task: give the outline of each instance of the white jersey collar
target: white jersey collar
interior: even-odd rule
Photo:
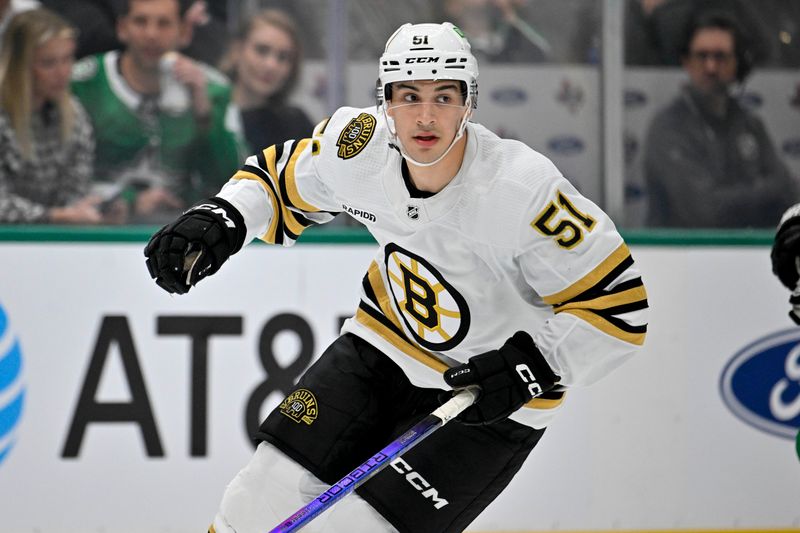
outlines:
[[[448,212],[459,200],[477,152],[478,137],[472,124],[467,123],[465,133],[467,141],[462,164],[458,172],[448,184],[439,192],[428,198],[412,198],[403,179],[401,165],[404,158],[394,149],[390,158],[391,171],[384,173],[383,179],[384,187],[398,217],[411,227],[416,227],[435,220]]]

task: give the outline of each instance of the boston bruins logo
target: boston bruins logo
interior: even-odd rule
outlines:
[[[431,264],[421,257],[403,249],[394,243],[386,245],[385,254],[386,267],[391,292],[406,328],[412,335],[419,345],[433,351],[445,351],[457,346],[465,336],[469,328],[470,316],[466,301],[444,278]]]
[[[338,149],[337,156],[343,159],[349,159],[359,154],[364,148],[373,136],[376,124],[376,120],[374,116],[367,113],[361,113],[358,117],[351,120],[342,131],[336,143]]]

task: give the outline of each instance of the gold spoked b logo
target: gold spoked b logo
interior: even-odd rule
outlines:
[[[434,351],[443,351],[451,349],[460,343],[466,335],[470,324],[470,315],[465,299],[453,286],[448,283],[436,268],[423,258],[390,242],[385,249],[386,270],[389,281],[390,290],[407,330],[421,346]]]
[[[295,391],[285,398],[278,408],[280,412],[297,423],[303,422],[309,426],[316,420],[318,413],[318,406],[316,398],[311,391],[302,388]]]

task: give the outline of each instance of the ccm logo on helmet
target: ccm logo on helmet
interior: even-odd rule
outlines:
[[[410,57],[405,60],[405,64],[414,63],[436,63],[439,61],[439,57]]]
[[[525,383],[528,383],[528,390],[532,397],[535,397],[539,395],[543,392],[541,387],[536,381],[535,377],[529,368],[526,364],[518,364],[515,368],[518,374]]]
[[[435,509],[440,509],[450,503],[446,500],[438,497],[438,491],[429,484],[419,473],[415,472],[411,466],[401,458],[397,458],[390,463],[394,470],[401,474],[405,474],[405,477],[409,484],[422,494],[423,497],[431,499],[434,504]]]

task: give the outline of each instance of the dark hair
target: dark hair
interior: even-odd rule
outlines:
[[[717,29],[729,32],[733,38],[734,44],[734,52],[737,62],[736,80],[740,82],[744,81],[751,71],[754,63],[754,56],[749,39],[741,26],[735,18],[725,11],[700,11],[692,16],[684,34],[679,52],[683,59],[689,56],[691,43],[698,32],[705,29]]]
[[[151,0],[119,0],[115,2],[117,10],[116,16],[119,18],[127,16],[130,12],[133,2],[138,1],[153,1]],[[195,0],[175,0],[179,7],[179,15],[182,19],[188,9]]]

